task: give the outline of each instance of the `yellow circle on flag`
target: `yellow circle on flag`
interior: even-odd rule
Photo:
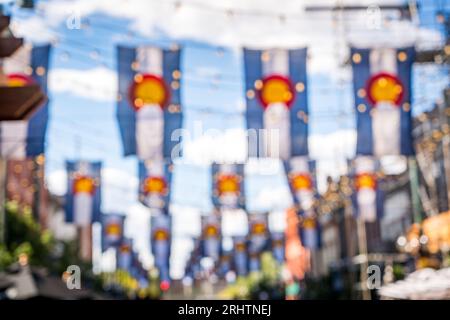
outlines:
[[[266,231],[266,224],[264,223],[255,223],[252,228],[252,233],[258,235],[264,234]]]
[[[94,179],[84,176],[80,176],[82,177],[79,177],[74,180],[73,191],[75,194],[80,193],[88,193],[93,194],[95,190],[95,183]]]
[[[293,101],[295,97],[293,87],[289,79],[285,77],[278,75],[273,75],[268,77],[263,80],[263,84],[261,90],[259,91],[260,95],[260,99],[264,106],[275,103],[282,103],[290,106]]]
[[[169,237],[168,232],[166,230],[162,229],[159,229],[155,231],[154,236],[154,240],[159,241],[163,241],[168,239]]]
[[[160,177],[150,177],[145,180],[144,185],[144,193],[147,194],[158,194],[162,195],[166,192],[166,188],[167,186],[164,178]]]
[[[316,227],[316,222],[314,218],[305,218],[305,220],[303,222],[303,228],[306,229],[315,229]]]
[[[404,91],[403,86],[400,81],[396,76],[386,73],[381,73],[376,75],[369,80],[368,89],[368,97],[371,103],[375,106],[377,103],[384,102],[391,103],[396,105],[400,104],[403,97]]]
[[[212,225],[208,225],[205,230],[205,236],[208,237],[214,237],[218,235],[218,228],[216,226]]]
[[[311,178],[309,175],[305,174],[300,174],[293,176],[291,180],[291,183],[293,190],[298,191],[311,190],[312,188],[312,183]]]
[[[106,234],[109,236],[120,236],[121,232],[121,226],[117,223],[110,223],[106,228]]]
[[[122,244],[119,249],[121,253],[127,253],[131,252],[131,248],[130,246],[126,244]]]
[[[357,191],[358,190],[364,188],[371,189],[375,189],[376,187],[376,179],[373,174],[368,173],[364,173],[356,176],[355,183]]]
[[[219,195],[221,195],[227,193],[239,193],[240,189],[239,178],[237,175],[222,175],[224,176],[220,176],[217,183],[217,187]]]
[[[161,77],[153,75],[146,74],[144,75],[137,75],[130,89],[130,98],[133,105],[137,110],[147,105],[158,105],[162,108],[166,106],[169,101],[169,92],[166,85],[164,81]]]

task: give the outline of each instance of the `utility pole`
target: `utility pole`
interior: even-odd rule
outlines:
[[[450,125],[449,121],[450,117],[450,87],[444,91],[444,101],[443,108],[439,111],[443,113],[439,116],[441,123],[441,129],[443,133],[442,144],[443,156],[447,193],[447,209],[450,210]]]
[[[421,207],[420,200],[419,191],[418,170],[416,160],[414,157],[408,157],[408,166],[410,182],[410,188],[412,205],[413,217],[413,221],[416,223],[421,223],[422,219]]]
[[[360,265],[360,283],[362,295],[362,300],[371,300],[370,292],[367,285],[368,277],[367,270],[368,272],[368,254],[366,232],[366,224],[362,215],[358,215],[357,220],[358,245],[359,249],[359,257],[361,258]]]

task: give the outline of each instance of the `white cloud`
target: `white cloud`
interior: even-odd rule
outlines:
[[[356,130],[342,130],[327,134],[312,134],[309,139],[310,152],[312,158],[318,160],[317,167],[317,179],[319,191],[324,191],[326,186],[326,177],[328,176],[337,177],[347,172],[347,160],[353,157],[355,153],[356,141]]]
[[[19,37],[23,37],[30,41],[35,43],[52,42],[58,38],[53,31],[49,28],[46,21],[42,17],[36,16],[31,16],[26,19],[21,19],[20,22],[13,20],[11,24],[11,28],[15,35]]]
[[[292,203],[292,197],[288,187],[286,185],[278,187],[268,187],[264,188],[257,193],[255,199],[253,200],[257,205],[258,207],[263,208],[273,208],[273,210],[280,210],[287,209]]]
[[[86,70],[66,69],[54,69],[49,72],[49,87],[51,92],[66,93],[73,94],[88,99],[99,101],[115,101],[117,94],[117,75],[112,69],[101,67]]]
[[[194,3],[180,0],[181,5],[176,10],[173,1],[111,0],[76,0],[72,1],[53,1],[41,4],[48,21],[53,25],[64,22],[75,14],[82,18],[100,12],[114,17],[127,18],[131,21],[131,30],[146,37],[154,37],[163,34],[169,39],[188,39],[237,48],[243,46],[270,47],[278,46],[287,47],[309,46],[311,55],[310,72],[320,71],[329,73],[330,69],[337,69],[348,54],[347,46],[348,42],[364,43],[369,38],[372,46],[375,42],[398,45],[415,43],[433,45],[439,43],[443,40],[436,31],[420,29],[410,22],[398,22],[396,13],[390,12],[382,13],[382,21],[375,24],[379,31],[367,22],[373,19],[367,12],[345,13],[343,23],[336,19],[336,12],[304,12],[304,5],[336,5],[335,1],[330,0],[314,1],[309,0],[297,1],[283,1],[282,7],[278,0],[250,0],[246,1],[232,0],[217,2],[206,0],[198,0]],[[344,0],[342,4],[372,5],[377,4],[403,4],[403,1],[391,0],[366,0],[362,1]],[[98,24],[104,28],[112,28],[106,20],[100,19],[92,23],[94,30]],[[282,16],[288,17],[283,21]]]
[[[207,164],[214,161],[219,162],[243,162],[246,154],[246,137],[245,130],[241,129],[231,129],[222,131],[216,130],[205,131],[203,135],[195,139],[189,139],[185,141],[184,150],[184,161],[199,164]]]

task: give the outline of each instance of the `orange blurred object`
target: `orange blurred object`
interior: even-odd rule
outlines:
[[[251,233],[255,235],[261,235],[266,233],[266,224],[264,223],[255,223],[252,227]]]
[[[285,232],[286,240],[286,245],[285,249],[286,255],[286,265],[292,277],[298,280],[303,279],[306,271],[310,270],[310,252],[305,248],[302,245],[299,232],[299,218],[295,209],[288,209],[287,214],[287,227]]]
[[[109,236],[120,236],[121,232],[122,232],[121,227],[121,225],[117,223],[112,223],[106,226],[106,234]]]
[[[170,100],[170,92],[163,78],[159,76],[154,75],[150,74],[143,74],[145,75],[137,74],[129,90],[129,98],[136,110],[138,110],[145,106],[150,106],[155,105],[159,106],[163,108],[167,105]]]
[[[266,107],[271,104],[280,103],[290,106],[293,102],[295,98],[295,93],[293,85],[289,79],[281,75],[271,75],[264,79],[263,78],[261,89],[259,92],[259,98],[262,104]]]
[[[376,178],[374,174],[366,173],[361,173],[363,174],[358,174],[355,179],[355,186],[356,190],[359,190],[364,188],[371,189],[376,189],[377,183]]]
[[[90,177],[84,176],[80,176],[75,179],[74,182],[73,190],[75,194],[80,193],[88,193],[93,194],[95,191],[95,180]]]
[[[427,238],[427,243],[426,243],[429,253],[436,253],[443,249],[450,250],[450,211],[445,213],[434,216],[428,218],[423,221],[422,226],[423,233]]]
[[[163,195],[167,193],[167,185],[165,179],[162,177],[149,177],[145,180],[144,185],[144,193],[147,194],[158,194]]]
[[[306,174],[299,174],[294,176],[293,176],[290,181],[291,183],[292,189],[296,191],[311,190],[312,188],[312,180],[310,175]]]
[[[394,75],[386,73],[379,73],[371,78],[369,81],[367,90],[368,94],[368,98],[370,102],[374,105],[384,102],[399,105],[403,98],[404,93],[403,86],[399,79]]]
[[[10,87],[21,87],[34,84],[35,83],[33,79],[33,78],[30,77],[25,75],[19,74],[11,74],[7,76],[7,85]]]
[[[207,238],[214,237],[218,236],[219,232],[217,227],[214,225],[208,225],[205,229],[205,237]]]
[[[236,175],[222,175],[218,177],[217,186],[217,190],[220,196],[227,193],[234,193],[236,194],[240,192],[240,177]]]

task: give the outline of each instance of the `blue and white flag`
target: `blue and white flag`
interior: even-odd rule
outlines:
[[[352,196],[355,215],[360,216],[367,222],[374,222],[377,218],[381,218],[383,215],[383,195],[379,183],[378,173],[380,166],[379,161],[369,156],[360,156],[353,159],[352,171],[354,191]]]
[[[202,270],[201,261],[203,254],[202,249],[203,251],[201,237],[194,237],[193,240],[193,249],[191,253],[190,261],[193,278],[198,279],[202,277]]]
[[[180,49],[165,50],[157,47],[145,46],[134,48],[118,46],[118,57],[119,93],[117,115],[125,156],[132,155],[137,155],[139,159],[148,160],[167,158],[174,159],[180,155],[180,136],[174,131],[182,127],[182,117],[180,99],[180,82],[181,78],[180,63]]]
[[[271,232],[271,244],[272,252],[273,256],[275,259],[279,264],[283,264],[285,261],[285,236],[283,232]]]
[[[312,250],[316,250],[321,248],[321,230],[318,218],[316,215],[302,215],[300,222],[300,233],[302,244],[305,247]]]
[[[415,59],[415,50],[412,46],[406,48],[381,48],[367,49],[351,48],[351,55],[353,71],[354,96],[357,119],[357,155],[373,155],[377,156],[392,155],[413,155],[411,111],[412,86],[411,77],[412,65]]]
[[[30,119],[15,121],[0,121],[0,156],[8,159],[21,160],[31,157],[37,156],[44,153],[44,149],[48,117],[48,106],[46,102],[32,115]],[[7,77],[8,86],[23,86],[33,84],[38,84],[45,93],[47,92],[47,83],[50,52],[50,45],[25,45],[9,58],[4,59],[4,71]]]
[[[305,155],[298,157],[294,157],[284,162],[285,166],[285,170],[288,178],[288,182],[293,198],[295,204],[301,212],[309,216],[314,215],[314,207],[316,196],[315,162],[316,161],[308,159]]]
[[[235,271],[238,276],[243,276],[247,275],[248,271],[248,265],[247,244],[247,240],[245,236],[236,236],[234,237],[233,238],[233,257],[234,267]]]
[[[248,243],[249,265],[249,271],[260,271],[260,258],[261,254],[267,247],[269,243],[268,215],[265,213],[261,214],[248,214],[249,224],[249,239]]]
[[[212,200],[213,204],[216,208],[229,209],[234,209],[245,208],[244,176],[244,164],[223,164],[213,163],[211,167],[212,171]]]
[[[172,173],[173,164],[171,164],[167,161],[163,160],[162,161],[157,160],[153,161],[139,161],[139,201],[151,209],[158,209],[163,212],[167,212],[170,200],[170,193]]]
[[[202,216],[202,242],[203,248],[202,252],[204,257],[209,257],[213,259],[216,264],[220,258],[222,237],[221,236],[221,220],[219,216],[215,214],[212,214],[207,216]]]
[[[120,214],[102,214],[102,246],[103,252],[110,248],[117,248],[121,244],[124,234],[124,226],[125,216]]]
[[[193,246],[193,248],[191,252],[185,268],[185,277],[188,277],[192,279],[196,279],[200,277],[201,269],[200,262],[202,254],[201,251],[201,239],[197,238],[193,238],[192,240]]]
[[[100,209],[101,203],[101,162],[74,161],[66,161],[66,167],[68,178],[68,182],[65,207],[66,213],[66,221],[81,226],[88,226],[95,222],[99,222],[101,217]]]
[[[223,277],[222,278],[226,276],[228,272],[232,270],[232,252],[230,251],[222,251],[219,264],[218,270],[217,274],[218,272],[219,277]]]
[[[169,269],[169,265],[171,248],[171,216],[163,214],[159,214],[151,217],[151,244],[152,254],[154,258],[154,263],[155,267],[159,269],[161,281],[170,281]]]
[[[132,254],[132,258],[131,267],[129,271],[130,275],[137,280],[138,280],[141,274],[142,274],[143,268],[141,263],[139,259],[139,254],[135,251],[133,249]]]
[[[133,260],[133,243],[132,239],[128,238],[122,238],[122,240],[116,252],[116,257],[117,269],[125,270],[126,271],[130,271],[132,266]]]
[[[247,128],[256,130],[253,135],[249,133],[249,157],[274,157],[286,160],[294,156],[308,155],[308,110],[307,87],[307,72],[306,68],[307,54],[307,48],[289,50],[284,49],[260,50],[244,49],[245,77],[247,108],[246,114]],[[258,144],[254,140],[254,135],[258,135]],[[261,135],[260,129],[266,129],[265,134]]]

